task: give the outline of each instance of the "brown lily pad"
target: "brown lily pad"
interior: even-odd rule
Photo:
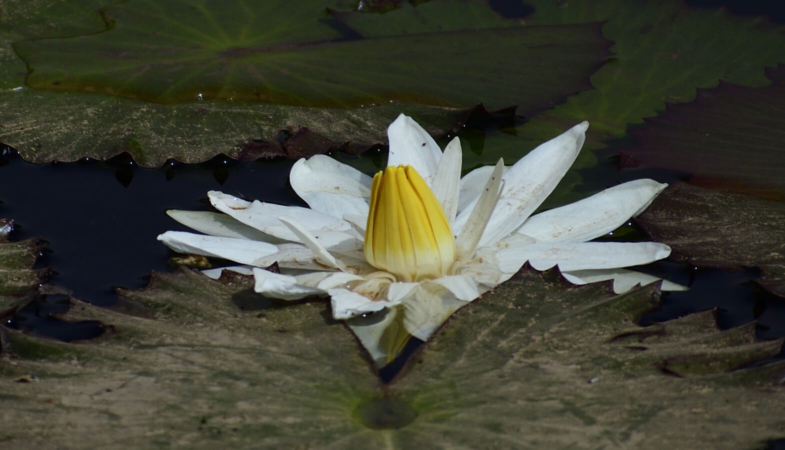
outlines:
[[[742,267],[760,267],[763,275],[759,282],[763,287],[780,296],[785,297],[783,286],[785,275],[785,204],[736,193],[723,192],[682,183],[678,183],[664,190],[651,205],[636,220],[655,240],[672,246],[674,258],[700,266],[734,269]]]

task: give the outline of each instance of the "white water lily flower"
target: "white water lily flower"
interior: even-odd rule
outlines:
[[[255,201],[249,202],[215,191],[208,193],[212,205],[222,213],[168,211],[175,220],[207,235],[169,231],[157,238],[175,251],[229,259],[242,265],[230,269],[255,275],[255,291],[277,299],[298,299],[315,295],[329,295],[335,319],[346,319],[392,308],[383,318],[370,325],[354,322],[351,327],[377,360],[390,352],[379,341],[395,316],[410,334],[424,340],[454,311],[513,276],[527,260],[538,271],[558,266],[568,281],[579,284],[612,279],[618,293],[659,279],[622,268],[650,263],[668,257],[671,248],[663,244],[588,242],[613,230],[644,210],[666,185],[647,179],[622,184],[575,203],[531,216],[562,179],[582,148],[588,123],[584,122],[536,148],[509,169],[501,161],[494,167],[481,167],[461,178],[462,152],[457,137],[442,152],[433,139],[412,119],[401,114],[388,128],[390,149],[388,167],[373,178],[322,154],[296,162],[289,177],[294,190],[311,208],[289,207]],[[281,274],[264,269],[277,261]],[[676,284],[665,282],[662,289],[684,289]],[[209,276],[220,276],[220,270],[206,271]]]

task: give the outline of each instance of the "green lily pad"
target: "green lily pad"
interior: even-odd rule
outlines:
[[[663,115],[647,120],[646,126],[632,131],[631,135],[637,144],[623,153],[630,158],[626,164],[643,164],[680,170],[697,176],[690,183],[751,194],[785,201],[785,88],[785,67],[766,71],[775,84],[762,88],[750,88],[724,83],[715,89],[700,90],[695,102],[684,105],[669,106]]]
[[[6,219],[0,219],[0,317],[4,317],[35,295],[38,288],[48,277],[49,269],[33,269],[35,262],[44,246],[39,240],[34,238],[16,242],[8,242],[8,234],[12,231],[13,221]]]
[[[785,298],[785,234],[782,227],[785,222],[785,204],[736,193],[722,192],[681,183],[677,183],[663,191],[652,204],[636,220],[655,241],[668,244],[674,250],[671,257],[700,266],[737,269],[743,266],[761,268],[763,277],[758,281],[762,286],[777,295]]]
[[[524,20],[530,25],[578,24],[604,21],[603,35],[616,43],[611,49],[616,55],[590,78],[595,89],[572,96],[564,103],[535,117],[529,123],[517,128],[517,134],[524,140],[537,142],[572,123],[588,119],[592,124],[587,136],[587,148],[604,148],[603,140],[624,136],[628,125],[642,123],[644,118],[656,116],[664,110],[666,104],[691,102],[696,96],[696,88],[715,88],[721,81],[752,87],[768,86],[772,82],[765,76],[764,69],[785,62],[785,27],[771,23],[764,18],[745,18],[733,16],[721,9],[715,10],[691,8],[676,0],[637,2],[621,0],[571,0],[567,3],[549,0],[526,0],[536,11]]]
[[[635,325],[636,318],[657,304],[657,292],[650,287],[615,297],[606,285],[573,287],[554,272],[538,273],[526,268],[508,283],[456,313],[408,365],[408,369],[390,386],[381,385],[351,335],[341,323],[334,323],[324,302],[276,306],[252,292],[252,279],[228,275],[218,283],[186,268],[172,274],[155,274],[148,289],[120,293],[140,305],[132,315],[101,309],[73,300],[67,320],[98,320],[113,326],[101,338],[81,344],[64,344],[5,329],[6,358],[0,361],[4,405],[2,438],[5,445],[134,448],[325,448],[484,448],[633,446],[637,448],[745,448],[782,435],[779,413],[785,392],[776,384],[785,372],[783,363],[732,371],[779,352],[782,341],[757,342],[753,325],[719,332],[711,311],[644,328]],[[721,430],[709,434],[694,431],[722,422]]]
[[[4,48],[2,62],[15,66],[0,75],[0,141],[13,146],[29,161],[73,160],[86,156],[104,158],[128,150],[141,165],[158,166],[170,157],[187,162],[203,161],[220,153],[239,158],[273,154],[299,154],[301,145],[291,150],[281,145],[281,130],[292,136],[305,129],[319,137],[307,140],[317,153],[348,143],[357,151],[385,141],[385,127],[402,111],[415,117],[433,134],[454,129],[468,109],[481,102],[498,107],[516,105],[526,114],[534,113],[577,91],[591,87],[586,79],[605,61],[608,42],[600,36],[598,23],[547,27],[522,27],[515,21],[497,17],[486,3],[435,1],[420,6],[453,11],[453,15],[421,27],[416,7],[401,8],[383,15],[369,15],[356,12],[329,16],[326,8],[347,7],[351,2],[311,0],[300,2],[294,12],[288,2],[269,0],[219,2],[190,0],[159,2],[140,0],[98,6],[90,0],[75,2],[28,2],[0,19],[0,42]],[[411,26],[414,31],[385,34],[388,22]],[[63,31],[38,24],[58,20],[65,15]],[[446,25],[452,17],[462,17],[457,26]],[[7,48],[12,44],[22,63]],[[484,18],[476,24],[469,20],[474,16]],[[261,140],[265,145],[243,146]]]

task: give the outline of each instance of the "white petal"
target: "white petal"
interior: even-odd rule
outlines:
[[[323,155],[316,155],[308,159],[300,159],[292,168],[290,175],[290,182],[294,190],[312,209],[341,219],[346,214],[355,214],[367,216],[372,178],[354,168],[339,162],[330,157]]]
[[[277,252],[261,258],[255,261],[259,267],[268,267],[274,263],[278,263],[279,267],[282,268],[308,270],[325,270],[324,266],[316,261],[316,255],[309,249],[302,244],[288,243],[283,244],[279,244]]]
[[[342,320],[372,312],[380,311],[385,308],[393,306],[398,303],[387,301],[374,301],[364,296],[346,289],[340,288],[335,288],[327,290],[331,298],[331,304],[333,313],[333,317],[337,320]]]
[[[279,221],[278,217],[284,216],[289,217],[303,224],[310,231],[318,230],[323,231],[347,231],[351,229],[351,225],[344,220],[306,208],[290,206],[284,206],[256,201],[249,203],[216,191],[211,191],[207,193],[213,206],[220,211],[229,215],[241,222],[265,233],[285,240],[299,242],[298,238],[289,228]]]
[[[253,266],[244,265],[242,266],[230,266],[210,269],[202,270],[202,273],[208,277],[214,279],[219,279],[221,276],[224,270],[232,271],[240,274],[247,275],[253,275]]]
[[[497,206],[479,243],[479,247],[486,246],[503,238],[519,227],[529,216],[551,193],[576,159],[585,139],[585,132],[588,127],[588,122],[583,122],[557,137],[537,147],[511,167],[504,175],[504,187]],[[456,219],[456,225],[459,230],[468,219],[468,213],[473,205],[468,205]]]
[[[326,291],[326,290],[320,287],[319,284],[326,279],[335,274],[341,272],[333,272],[315,271],[311,271],[313,272],[308,272],[296,274],[290,273],[285,273],[285,275],[290,275],[294,277],[297,283],[301,285],[320,289]]]
[[[404,326],[408,332],[419,339],[426,341],[441,325],[455,311],[467,303],[456,299],[453,293],[441,286],[423,283],[418,287],[413,296],[402,302],[405,309],[405,314],[403,320]]]
[[[300,242],[301,242],[313,252],[316,257],[316,261],[332,268],[341,269],[344,267],[335,259],[304,226],[292,218],[286,217],[279,217],[279,220],[288,227],[296,235]]]
[[[254,290],[258,293],[273,298],[288,300],[296,300],[315,295],[324,295],[326,292],[320,289],[303,285],[298,283],[295,277],[286,275],[273,273],[263,269],[255,268],[253,272],[255,280],[255,285]]]
[[[670,248],[663,244],[649,242],[637,243],[590,242],[584,243],[539,244],[512,246],[496,253],[502,271],[510,272],[527,260],[537,270],[546,270],[558,265],[561,271],[566,272],[588,269],[601,269],[618,268],[646,264],[668,257],[670,253]]]
[[[489,248],[485,248],[480,250],[476,253],[475,258],[464,264],[459,269],[457,274],[469,277],[477,284],[480,295],[510,278],[520,267],[510,274],[506,274],[499,269],[495,254],[496,250]]]
[[[196,231],[213,236],[228,237],[277,243],[278,239],[261,232],[256,229],[246,225],[225,214],[203,211],[193,211],[169,210],[165,213],[178,222]]]
[[[413,293],[420,283],[414,282],[394,282],[389,285],[388,292],[387,296],[389,300],[395,302],[399,302],[403,300]]]
[[[456,241],[457,261],[461,262],[472,258],[482,235],[483,235],[490,218],[497,204],[502,187],[502,177],[504,165],[502,159],[500,159],[488,179],[481,195],[469,214],[467,220],[458,235]]]
[[[494,166],[481,166],[465,175],[461,180],[460,185],[458,208],[457,212],[459,216],[468,205],[473,205],[482,193],[485,185],[491,174],[495,168]],[[504,173],[510,168],[505,166]],[[453,229],[456,234],[458,230]]]
[[[650,275],[635,271],[623,269],[599,269],[597,270],[583,270],[571,272],[562,272],[563,276],[572,283],[580,285],[590,283],[610,280],[614,280],[613,285],[613,289],[615,293],[620,294],[628,291],[638,285],[644,286],[654,282],[662,280],[661,290],[666,291],[684,291],[689,289],[687,287]]]
[[[186,232],[168,231],[156,238],[175,251],[179,252],[226,259],[243,264],[258,265],[256,260],[277,252],[277,246],[268,243],[243,239],[202,235]]]
[[[364,234],[367,226],[368,214],[364,215],[346,214],[342,218],[351,224]]]
[[[389,147],[388,166],[407,165],[413,166],[426,183],[431,187],[441,156],[441,150],[431,136],[418,124],[410,117],[401,114],[388,128]]]
[[[330,251],[343,252],[353,252],[358,250],[363,251],[364,236],[349,230],[353,232],[320,231],[318,230],[310,232],[320,244]]]
[[[337,288],[353,281],[363,280],[363,278],[359,276],[353,274],[342,272],[336,272],[331,274],[327,277],[318,283],[317,287],[321,289],[326,291],[330,289]]]
[[[428,283],[436,284],[445,288],[451,292],[459,300],[469,302],[478,298],[480,294],[477,284],[470,276],[464,275],[453,275],[430,280]]]
[[[628,182],[608,189],[578,202],[541,213],[530,217],[516,232],[532,237],[540,242],[585,242],[604,235],[620,226],[630,218],[643,211],[667,185],[648,179],[641,179]]]
[[[374,362],[377,367],[383,367],[387,362],[387,353],[380,341],[386,329],[394,321],[396,316],[400,312],[395,308],[391,308],[382,313],[375,314],[366,318],[357,318],[347,321],[348,326],[360,341],[363,347],[367,349]]]
[[[431,187],[435,197],[439,202],[450,224],[454,222],[457,213],[460,184],[460,180],[462,161],[462,155],[460,139],[456,136],[447,146],[439,162],[433,182]]]

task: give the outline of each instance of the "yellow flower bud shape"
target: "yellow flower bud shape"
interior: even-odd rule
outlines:
[[[388,167],[374,176],[371,193],[370,206],[364,244],[364,253],[367,260],[372,266],[393,274],[401,281],[412,282],[436,278],[446,275],[456,258],[456,246],[450,225],[439,203],[431,190],[412,166]]]

